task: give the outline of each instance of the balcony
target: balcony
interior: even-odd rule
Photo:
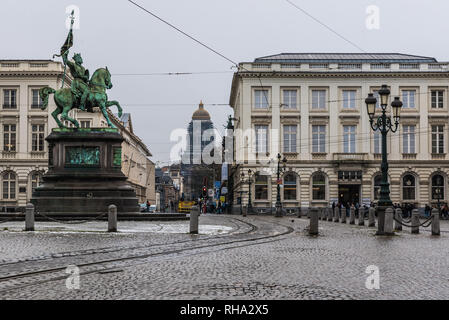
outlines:
[[[333,160],[336,161],[349,161],[358,162],[367,160],[367,153],[334,153],[333,156]]]

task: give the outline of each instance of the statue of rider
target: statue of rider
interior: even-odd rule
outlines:
[[[74,54],[73,58],[74,62],[68,60],[67,58],[68,52],[62,55],[64,63],[68,65],[70,69],[71,73],[74,78],[71,85],[71,91],[74,96],[79,100],[79,109],[84,111],[87,107],[85,106],[88,93],[89,93],[89,70],[82,67],[83,61],[81,54],[78,53]]]

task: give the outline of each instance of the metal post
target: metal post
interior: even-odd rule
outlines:
[[[414,209],[412,210],[411,225],[412,225],[411,229],[411,233],[414,234],[419,234],[419,226],[420,222],[418,209]]]
[[[384,230],[384,234],[387,235],[394,235],[393,226],[393,218],[394,212],[392,207],[390,207],[385,210],[385,217]]]
[[[310,216],[309,235],[318,235],[318,221],[319,209],[317,208],[311,208],[310,212]]]
[[[402,219],[402,212],[401,208],[397,208],[395,211],[395,231],[402,231],[402,223],[401,225]]]
[[[440,224],[439,209],[434,209],[436,208],[432,209],[432,223],[431,225],[432,235],[440,235]]]
[[[108,208],[108,232],[117,232],[117,208],[115,205],[111,204]]]
[[[198,234],[199,216],[199,208],[198,210],[197,206],[193,206],[190,215],[190,234]]]
[[[359,212],[358,225],[360,226],[364,226],[365,223],[364,223],[366,211],[366,208],[359,208]]]
[[[372,207],[370,207],[369,210],[369,219],[368,226],[371,227],[375,227],[375,209]]]
[[[34,231],[35,218],[34,215],[34,206],[32,203],[28,203],[26,207],[25,227],[25,231]]]
[[[351,206],[350,211],[350,219],[349,224],[355,224],[355,210],[354,206]]]

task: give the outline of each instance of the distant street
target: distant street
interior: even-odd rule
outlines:
[[[391,238],[374,236],[375,229],[320,221],[320,237],[307,236],[308,219],[292,217],[251,216],[245,217],[208,214],[200,217],[200,236],[188,235],[188,221],[168,222],[119,222],[119,234],[104,233],[105,222],[91,222],[87,224],[71,225],[42,222],[36,222],[36,232],[22,232],[23,223],[10,222],[0,225],[0,299],[449,299],[449,284],[447,274],[449,243],[449,223],[442,221],[442,236],[433,238],[428,230],[421,230],[420,235],[411,235],[408,229]],[[367,289],[364,284],[369,275],[365,271],[369,265],[378,266],[380,274],[380,289]],[[80,274],[80,289],[68,289],[65,282],[69,275],[65,272],[68,265],[79,266]]]

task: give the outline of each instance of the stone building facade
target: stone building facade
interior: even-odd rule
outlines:
[[[56,107],[51,95],[47,109],[41,111],[42,102],[39,97],[38,90],[45,86],[60,88],[62,84],[63,67],[61,63],[50,60],[0,60],[0,181],[0,211],[13,211],[20,207],[24,207],[31,197],[33,189],[40,183],[48,165],[48,147],[45,138],[57,125],[51,114]],[[120,120],[112,116],[112,121],[116,124],[125,139],[122,148],[122,169],[129,181],[136,189],[140,201],[147,199],[155,199],[154,176],[154,165],[148,158],[151,154],[148,149],[138,137],[133,133],[129,114]],[[93,113],[71,111],[71,115],[79,121],[82,127],[99,126],[107,126],[99,112]],[[64,86],[69,87],[71,83],[70,74],[65,80]]]
[[[448,201],[449,145],[449,110],[448,96],[449,80],[449,63],[438,62],[435,58],[401,54],[291,54],[287,53],[259,58],[250,63],[240,63],[238,72],[234,74],[230,98],[230,104],[234,110],[235,123],[234,162],[234,200],[242,193],[244,206],[248,203],[248,182],[239,178],[250,169],[257,173],[252,180],[251,188],[252,206],[259,211],[274,211],[278,182],[276,176],[278,152],[287,159],[286,170],[281,177],[281,202],[288,211],[296,212],[301,208],[329,206],[332,202],[370,203],[378,201],[380,185],[381,138],[379,134],[372,132],[364,100],[370,92],[375,94],[384,83],[391,89],[390,103],[398,95],[404,104],[397,133],[388,133],[388,151],[391,198],[394,203],[411,203],[418,207]]]

